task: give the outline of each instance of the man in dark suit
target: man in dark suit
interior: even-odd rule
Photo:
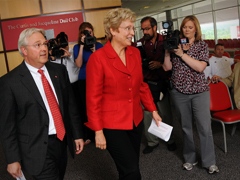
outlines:
[[[0,134],[3,147],[8,165],[7,170],[14,178],[22,176],[21,169],[22,169],[31,175],[36,179],[52,180],[63,179],[65,172],[67,161],[67,149],[67,144],[73,157],[74,155],[74,148],[73,139],[75,142],[76,154],[79,154],[83,149],[84,143],[82,137],[82,132],[81,121],[75,103],[71,87],[66,69],[63,65],[56,64],[48,62],[48,55],[47,42],[44,36],[46,32],[42,29],[31,28],[23,30],[19,36],[18,47],[20,54],[24,57],[24,61],[20,65],[0,79]],[[52,96],[55,105],[49,99],[49,90]],[[46,85],[42,82],[47,82],[48,88],[46,92]],[[38,71],[43,71],[43,75]],[[58,113],[58,117],[56,119],[56,113]]]

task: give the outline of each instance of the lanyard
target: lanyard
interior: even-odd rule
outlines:
[[[156,53],[157,45],[159,37],[159,34],[157,34],[157,36],[154,47],[154,51],[152,52],[154,56]],[[144,39],[143,46],[144,48],[145,45],[145,41]]]

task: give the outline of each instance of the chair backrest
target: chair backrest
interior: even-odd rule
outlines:
[[[209,58],[211,58],[211,57],[216,55],[212,54],[209,54]]]
[[[234,55],[240,55],[240,50],[236,50],[234,53]]]
[[[225,110],[230,108],[233,109],[232,103],[228,87],[227,86],[224,82],[220,81],[217,83],[211,83],[209,84],[210,90],[210,110],[213,111],[220,111]]]
[[[238,54],[234,56],[234,59],[240,59],[240,54]]]
[[[230,56],[228,52],[224,52],[223,55],[224,56],[225,56],[229,58],[230,58]]]

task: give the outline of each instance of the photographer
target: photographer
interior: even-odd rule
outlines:
[[[141,53],[142,58],[142,62],[144,81],[148,84],[157,108],[158,106],[159,113],[165,123],[172,125],[172,113],[171,109],[170,98],[168,90],[168,85],[167,81],[168,81],[172,72],[165,72],[162,67],[161,61],[164,57],[163,40],[163,36],[157,33],[157,23],[155,19],[151,17],[144,17],[141,21],[141,30],[143,31],[144,37],[137,42],[137,46]],[[147,139],[147,147],[143,151],[144,154],[151,153],[159,144],[159,138],[149,133],[148,129],[152,121],[151,113],[145,110],[144,115],[144,125],[145,135]],[[168,150],[173,151],[177,148],[172,135],[168,143]],[[159,101],[161,91],[164,94],[163,99]]]
[[[78,81],[79,68],[76,65],[73,58],[73,51],[68,45],[68,37],[63,31],[56,36],[56,39],[53,39],[49,40],[49,58],[50,62],[61,64],[65,65],[68,72],[70,81],[72,84]],[[74,86],[76,86],[75,84]]]
[[[78,82],[80,98],[80,115],[82,116],[83,122],[83,123],[87,122],[86,105],[86,66],[90,55],[98,49],[102,47],[103,47],[101,43],[97,42],[96,43],[96,38],[94,37],[93,30],[93,26],[88,22],[83,22],[79,27],[78,42],[79,43],[75,45],[73,49],[74,53],[74,59],[76,64],[80,69],[80,71],[78,77]],[[94,132],[88,128],[84,125],[84,135],[85,145],[89,144],[92,141],[94,141]]]
[[[206,168],[207,168],[209,173],[219,172],[218,166],[216,166],[214,146],[211,127],[210,112],[210,100],[209,87],[203,71],[208,64],[209,58],[209,53],[207,44],[201,40],[201,30],[199,22],[195,16],[191,15],[184,18],[180,27],[180,36],[181,38],[185,37],[189,39],[189,43],[185,44],[179,44],[177,49],[165,50],[165,58],[163,66],[164,70],[172,70],[172,74],[171,81],[173,85],[171,92],[172,100],[176,110],[176,114],[180,121],[182,127],[184,140],[183,145],[183,154],[185,162],[182,167],[187,170],[192,170],[193,166],[198,163],[196,151],[193,136],[192,117],[194,117],[199,135],[201,151],[201,165]]]

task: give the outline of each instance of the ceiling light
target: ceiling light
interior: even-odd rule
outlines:
[[[144,6],[146,7],[142,7],[145,9],[149,8],[151,6]]]

